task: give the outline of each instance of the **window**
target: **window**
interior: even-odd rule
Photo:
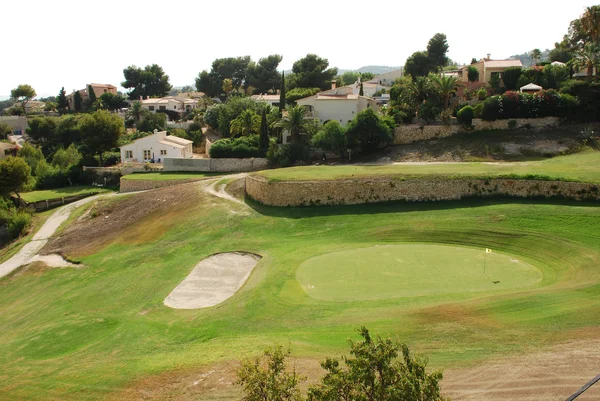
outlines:
[[[174,107],[175,111],[177,107],[176,108],[176,104]]]
[[[151,151],[149,150],[145,150],[143,151],[144,155],[144,160],[150,160],[151,158]]]
[[[149,106],[149,111],[154,111],[154,106]]]
[[[162,111],[166,111],[166,106],[159,106],[159,110]]]
[[[167,151],[163,149],[164,150],[160,150],[160,155],[163,156],[167,154]]]
[[[126,152],[125,150],[125,159],[132,159],[133,157],[132,151],[131,150],[127,150]]]

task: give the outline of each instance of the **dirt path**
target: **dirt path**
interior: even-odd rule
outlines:
[[[201,181],[204,191],[214,196],[236,203],[246,206],[246,204],[238,199],[234,197],[225,191],[226,184],[220,184],[217,189],[217,185],[221,180],[228,179],[238,179],[246,177],[249,174],[245,173],[229,175],[217,178],[213,180],[209,180]]]
[[[49,239],[56,231],[62,223],[66,221],[72,212],[78,207],[93,201],[97,199],[101,196],[108,196],[106,195],[100,195],[85,198],[61,207],[49,217],[37,233],[33,236],[32,240],[28,243],[15,255],[0,265],[0,277],[4,277],[19,267],[32,262],[40,250],[45,246]]]

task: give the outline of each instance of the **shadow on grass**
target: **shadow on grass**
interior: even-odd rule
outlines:
[[[268,206],[261,204],[246,196],[245,203],[260,214],[272,217],[280,217],[297,219],[311,217],[346,215],[354,215],[411,212],[421,212],[437,210],[464,209],[505,204],[530,205],[557,205],[587,207],[598,207],[600,203],[589,201],[578,201],[554,198],[550,199],[544,198],[523,199],[507,197],[481,198],[466,198],[461,200],[426,202],[418,202],[398,201],[353,205],[321,206],[283,207]]]

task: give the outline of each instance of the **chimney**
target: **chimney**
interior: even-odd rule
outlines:
[[[336,89],[337,82],[335,81],[337,80],[332,80],[331,83],[331,88],[332,90]]]
[[[487,55],[487,60],[490,61],[491,59],[491,55],[489,52]]]

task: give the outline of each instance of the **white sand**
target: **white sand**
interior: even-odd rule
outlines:
[[[253,254],[233,252],[212,255],[198,263],[191,272],[169,295],[164,302],[166,306],[177,309],[196,309],[210,307],[219,304],[234,295],[247,280],[252,270],[261,257]]]

